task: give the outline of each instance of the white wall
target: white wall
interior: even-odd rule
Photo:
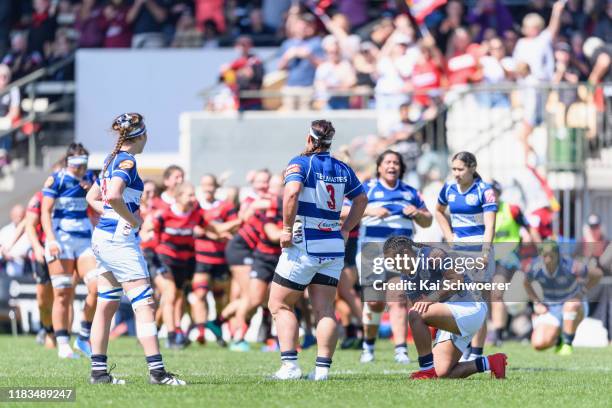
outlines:
[[[237,55],[232,48],[216,50],[191,49],[187,50],[172,49],[152,50],[108,50],[102,49],[78,51],[76,61],[76,139],[84,144],[93,153],[103,154],[112,149],[114,139],[110,130],[111,121],[119,114],[127,111],[143,113],[150,133],[146,152],[153,154],[178,154],[179,116],[184,111],[197,111],[203,109],[203,98],[197,94],[216,83],[220,65],[232,61]],[[272,48],[261,48],[254,51],[263,59],[269,59],[277,50]]]

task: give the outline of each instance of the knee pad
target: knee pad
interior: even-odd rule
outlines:
[[[97,268],[94,268],[86,273],[83,279],[85,285],[89,285],[89,283],[96,280],[98,275],[101,271]]]
[[[574,311],[564,311],[563,314],[563,320],[572,321],[576,320],[578,313]]]
[[[140,338],[152,337],[157,336],[157,332],[158,332],[155,322],[148,322],[144,323],[136,321],[136,329],[137,337]]]
[[[72,277],[71,275],[53,275],[49,278],[51,278],[51,283],[53,288],[58,289],[73,288]]]
[[[373,325],[377,326],[380,324],[381,316],[382,313],[372,311],[368,304],[366,303],[365,303],[363,308],[362,319],[364,325]]]
[[[112,286],[100,286],[97,293],[99,301],[115,301],[117,302],[121,300],[123,289],[119,285],[118,287]]]
[[[150,285],[146,284],[141,286],[130,289],[126,294],[130,300],[132,307],[134,311],[140,306],[146,305],[154,303],[152,296],[153,295],[153,291]]]

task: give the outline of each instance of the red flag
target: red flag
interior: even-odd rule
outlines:
[[[432,13],[435,9],[447,3],[447,0],[406,0],[406,3],[408,6],[412,15],[415,19],[418,24],[421,24],[428,15]]]

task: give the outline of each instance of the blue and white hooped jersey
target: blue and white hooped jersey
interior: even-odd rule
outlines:
[[[480,179],[476,179],[472,185],[465,192],[461,192],[459,186],[456,182],[447,182],[443,187],[438,198],[438,203],[445,206],[448,206],[451,220],[451,228],[456,242],[483,242],[485,229],[484,218],[484,212],[497,212],[498,208],[494,192],[491,186]]]
[[[104,211],[94,232],[94,236],[104,239],[119,242],[138,241],[137,231],[110,206],[107,201],[106,195],[107,189],[113,177],[120,177],[125,183],[125,188],[123,192],[123,198],[127,206],[131,213],[136,213],[140,207],[140,201],[144,186],[143,182],[137,172],[136,163],[134,156],[124,151],[120,151],[111,161],[108,166],[104,175],[100,176],[100,185],[102,192],[102,196],[104,203]],[[105,162],[109,160],[108,157]]]
[[[410,204],[420,210],[426,207],[417,190],[405,183],[399,180],[393,189],[388,189],[381,183],[379,179],[372,179],[364,183],[365,190],[368,198],[368,205],[374,207],[383,207],[389,211],[390,215],[384,218],[367,216],[362,219],[359,236],[360,243],[373,242],[383,242],[388,238],[392,236],[401,235],[411,238],[414,234],[414,227],[412,219],[403,214],[403,209]]]
[[[584,286],[583,283],[587,275],[587,269],[586,265],[582,264],[571,258],[561,256],[557,268],[552,275],[548,273],[545,266],[544,260],[540,257],[534,259],[525,277],[531,282],[537,281],[542,287],[543,303],[557,303],[566,301],[574,298],[579,299],[583,298],[582,291]]]
[[[87,214],[88,204],[86,200],[87,191],[81,185],[82,182],[93,183],[95,179],[93,172],[88,171],[82,179],[77,178],[64,168],[48,178],[42,191],[44,196],[55,198],[55,201],[52,216],[53,226],[54,230],[67,233],[74,237],[83,238],[91,238],[92,232],[92,226]]]
[[[344,198],[353,199],[364,191],[362,185],[351,168],[343,162],[332,157],[328,152],[303,156],[297,156],[290,161],[285,172],[285,184],[292,181],[297,181],[304,184],[299,196],[298,210],[294,227],[293,242],[295,246],[305,250],[307,254],[318,257],[333,258],[344,256],[345,244],[340,231],[341,227],[340,218]]]

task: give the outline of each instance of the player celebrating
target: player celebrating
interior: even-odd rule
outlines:
[[[417,262],[417,269],[413,268],[414,263],[408,262],[401,266],[397,265],[394,269],[402,273],[404,279],[413,280],[415,289],[407,291],[408,298],[414,303],[408,314],[409,321],[418,355],[420,370],[411,375],[410,379],[464,378],[476,373],[489,371],[497,378],[505,378],[506,355],[500,353],[485,357],[479,357],[475,361],[459,362],[463,352],[468,346],[472,338],[484,323],[487,313],[486,303],[476,301],[469,290],[457,291],[445,290],[441,282],[445,281],[455,283],[471,281],[466,273],[457,273],[451,266],[453,255],[449,255],[443,249],[416,245],[406,237],[396,236],[388,239],[383,248],[384,258],[396,258],[399,254],[402,258],[425,259],[425,262]],[[433,290],[421,289],[420,280],[438,283],[442,290]],[[433,348],[429,326],[438,328]],[[438,258],[443,262],[430,262]]]
[[[358,265],[360,264],[361,252],[365,244],[373,242],[383,242],[392,235],[402,235],[412,238],[414,231],[413,221],[425,228],[430,226],[432,222],[432,216],[425,206],[417,190],[402,181],[405,170],[405,165],[400,154],[391,150],[387,150],[378,157],[376,178],[363,183],[368,199],[368,203],[360,226]],[[408,356],[406,340],[407,334],[407,305],[405,301],[395,299],[388,302],[395,347],[395,361],[402,364],[407,364],[411,361]],[[385,307],[385,302],[366,302],[363,312],[364,334],[363,350],[360,361],[364,363],[372,362],[374,358],[374,348],[381,314]]]
[[[496,213],[498,209],[494,192],[490,185],[484,182],[476,170],[477,163],[475,157],[472,153],[463,151],[452,156],[451,167],[455,182],[446,182],[439,195],[435,215],[446,240],[449,244],[473,243],[477,245],[460,245],[467,250],[482,250],[482,256],[487,263],[487,271],[493,269],[493,258],[489,264],[488,258],[494,236]],[[474,338],[473,347],[466,349],[465,359],[473,359],[482,356],[486,334],[486,324]],[[448,206],[451,222],[446,218],[445,213]]]
[[[578,325],[588,313],[588,304],[585,298],[586,293],[599,282],[603,273],[598,267],[588,267],[569,257],[561,256],[558,244],[550,239],[540,244],[540,256],[534,260],[527,274],[524,282],[526,290],[530,299],[534,304],[533,330],[531,338],[532,346],[537,350],[544,350],[556,345],[556,353],[563,356],[571,355],[573,351],[572,345]],[[533,282],[538,282],[542,289],[543,297],[539,297],[533,288]]]
[[[58,357],[63,358],[78,358],[69,344],[70,336],[70,310],[74,296],[74,273],[76,272],[88,287],[88,293],[85,303],[79,336],[73,346],[89,357],[91,353],[89,337],[96,304],[96,261],[91,250],[92,225],[88,217],[86,195],[94,179],[92,173],[87,171],[88,151],[79,143],[71,143],[66,154],[65,168],[51,175],[45,183],[41,208],[41,223],[46,237],[45,246],[46,259],[49,269],[54,297],[52,314],[53,326],[58,346]]]
[[[206,299],[207,294],[211,289],[214,296],[218,315],[226,304],[224,299],[230,288],[230,274],[225,255],[228,238],[231,238],[230,230],[221,236],[213,233],[208,233],[195,239],[196,267],[192,285],[192,289],[195,296],[192,306],[192,312],[195,323],[198,329],[197,341],[203,344],[205,327],[209,327],[213,332],[222,346],[224,344],[220,328],[213,324],[208,324],[208,305]],[[204,219],[207,224],[227,225],[226,223],[233,222],[234,229],[238,227],[236,210],[232,203],[216,199],[215,194],[219,186],[216,177],[210,173],[202,177],[200,184],[204,196],[200,203]]]
[[[147,140],[147,132],[142,116],[136,113],[125,113],[114,119],[112,129],[119,135],[115,147],[104,163],[100,184],[94,185],[87,196],[87,200],[94,209],[103,215],[94,231],[92,245],[95,254],[105,272],[98,275],[98,285],[99,291],[98,304],[92,328],[91,384],[124,384],[126,381],[115,378],[109,374],[107,364],[107,351],[110,327],[113,317],[119,306],[122,290],[130,300],[135,315],[137,336],[144,350],[149,370],[149,383],[154,384],[179,386],[187,384],[165,369],[159,349],[155,319],[155,309],[146,262],[138,242],[137,231],[142,222],[138,213],[140,199],[143,189],[143,183],[137,171],[134,155],[142,152]]]
[[[324,120],[312,121],[307,138],[306,152],[290,161],[285,173],[285,187],[283,199],[283,231],[280,237],[280,244],[283,250],[273,278],[269,300],[269,308],[276,322],[282,365],[273,378],[281,380],[301,378],[301,370],[297,362],[296,340],[298,336],[298,323],[294,310],[295,304],[302,298],[304,289],[309,288],[309,294],[315,316],[318,351],[315,370],[308,378],[315,380],[327,380],[337,339],[334,303],[338,281],[342,269],[346,238],[359,221],[368,202],[362,186],[351,168],[342,162],[330,156],[329,151],[335,131],[331,122]],[[353,202],[350,212],[340,228],[340,214],[345,196]]]

